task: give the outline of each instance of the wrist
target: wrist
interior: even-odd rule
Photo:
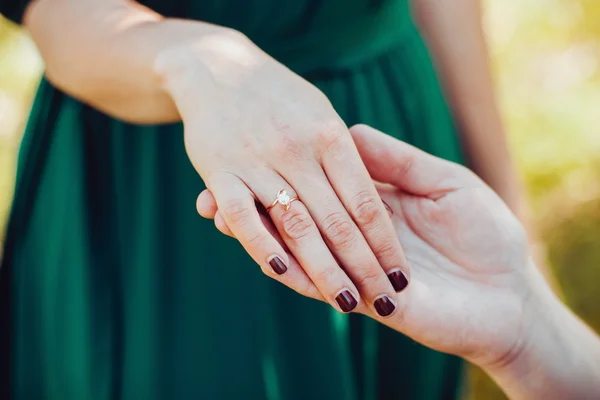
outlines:
[[[203,28],[189,40],[167,47],[158,53],[154,61],[153,68],[154,73],[164,91],[172,98],[183,117],[187,113],[194,114],[198,113],[198,107],[217,103],[222,104],[217,98],[237,87],[265,62],[267,57],[261,50],[242,33],[229,28],[210,25],[210,28]]]
[[[564,336],[564,327],[560,322],[566,310],[564,306],[556,297],[535,265],[531,263],[527,270],[527,293],[523,298],[523,321],[518,339],[512,346],[492,363],[479,366],[495,380],[511,398],[529,398],[532,393],[539,395],[544,391],[543,384],[548,377],[548,352],[556,351],[555,346],[560,345]]]

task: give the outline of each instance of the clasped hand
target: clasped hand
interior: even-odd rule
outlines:
[[[527,242],[523,227],[495,193],[465,167],[437,158],[365,126],[356,126],[350,130],[364,164],[375,181],[380,195],[392,210],[391,220],[411,266],[411,280],[405,291],[392,296],[399,309],[389,318],[380,317],[366,304],[360,303],[354,311],[368,315],[434,349],[462,356],[483,366],[501,363],[519,352],[528,312],[525,307],[536,275],[535,266],[528,262]],[[304,295],[319,299],[327,298],[303,271],[315,268],[294,257],[294,249],[288,249],[289,269],[284,275],[269,275]],[[205,217],[214,218],[217,226],[224,234],[237,237],[208,190],[199,195],[198,210]],[[277,240],[283,241],[268,218],[263,216],[262,223]]]
[[[156,69],[183,119],[186,149],[192,163],[209,188],[198,197],[198,211],[203,217],[214,218],[219,230],[236,238],[267,275],[308,297],[326,301],[339,311],[364,313],[434,349],[457,354],[483,365],[498,363],[520,350],[527,311],[525,307],[535,269],[528,261],[526,238],[522,226],[498,197],[468,169],[427,154],[363,125],[348,130],[322,92],[278,63],[238,33],[222,31],[165,52],[156,62]],[[279,191],[299,200],[289,203],[284,195],[276,202]],[[381,198],[390,206],[393,215],[391,219]]]
[[[405,288],[409,278],[408,264],[385,207],[363,163],[347,128],[324,94],[315,87],[271,58],[237,33],[221,34],[194,41],[192,48],[186,44],[163,55],[157,63],[157,68],[184,121],[185,144],[190,159],[218,205],[220,216],[251,257],[259,264],[264,272],[312,297],[321,296],[339,311],[346,312],[368,308],[379,316],[389,317],[397,310],[396,293]],[[273,204],[280,190],[285,190],[290,199],[300,198],[290,204]],[[258,213],[262,209],[268,209],[270,223],[265,226]]]

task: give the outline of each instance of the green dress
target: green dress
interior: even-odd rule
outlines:
[[[337,314],[329,305],[305,298],[264,276],[236,241],[222,235],[195,211],[195,199],[204,186],[185,154],[181,125],[137,126],[117,121],[74,99],[42,80],[27,126],[20,153],[15,198],[6,239],[2,269],[2,317],[11,327],[1,331],[11,339],[0,358],[4,363],[4,391],[10,385],[14,399],[114,399],[137,400],[178,399],[358,400],[379,399],[455,399],[462,373],[459,359],[426,349],[407,338],[362,316]],[[151,0],[142,2],[165,15],[196,19],[236,28],[249,36],[263,49],[323,90],[347,124],[366,123],[441,157],[461,162],[461,151],[454,126],[426,48],[410,18],[408,0]],[[1,12],[17,20],[26,2],[10,0]]]

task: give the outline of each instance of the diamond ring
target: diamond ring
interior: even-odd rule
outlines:
[[[285,189],[281,189],[277,194],[276,198],[273,202],[268,208],[267,206],[267,211],[270,211],[275,205],[279,204],[283,207],[285,211],[288,211],[291,206],[291,203],[294,201],[299,200],[298,197],[290,197]]]

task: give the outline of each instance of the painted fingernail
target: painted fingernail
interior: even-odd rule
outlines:
[[[390,217],[393,216],[393,211],[389,205],[384,201],[382,199],[382,202],[388,213]]]
[[[349,290],[345,289],[336,296],[335,299],[339,306],[342,311],[348,313],[355,309],[358,303],[354,296]]]
[[[377,312],[381,317],[386,317],[392,314],[396,308],[395,304],[390,297],[384,295],[375,300],[374,305]]]
[[[405,274],[400,270],[396,270],[390,273],[389,272],[388,277],[395,291],[399,293],[403,291],[407,286],[409,282]]]
[[[284,274],[287,270],[288,269],[284,262],[277,256],[275,255],[270,258],[268,262],[271,267],[276,274],[280,275]]]

